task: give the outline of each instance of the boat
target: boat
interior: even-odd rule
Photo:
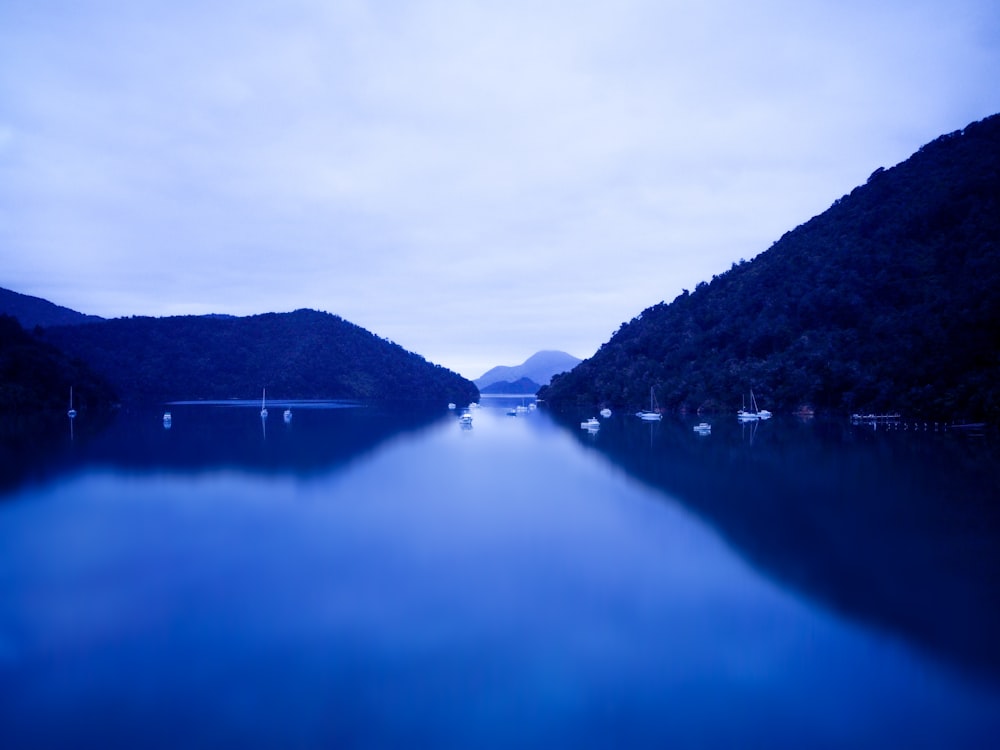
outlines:
[[[77,415],[77,411],[75,409],[73,405],[73,388],[71,385],[70,390],[70,396],[69,409],[67,415],[70,419],[74,419]]]
[[[262,405],[260,414],[261,418],[267,418],[268,414],[268,411],[266,407],[266,388],[264,388],[262,392]]]
[[[898,413],[878,414],[872,413],[862,415],[856,413],[851,416],[852,423],[863,423],[874,424],[886,422],[898,422],[902,416]]]
[[[584,421],[580,424],[581,429],[585,429],[589,431],[595,431],[600,429],[600,422],[595,416],[589,419]]]
[[[753,421],[770,419],[773,415],[769,410],[762,410],[758,409],[752,388],[750,392],[751,400],[751,410],[747,410],[744,402],[743,406],[737,413],[739,421]]]
[[[291,422],[292,418],[292,412],[290,408],[286,408],[283,413],[283,419],[286,424]]]
[[[701,435],[706,435],[711,434],[711,426],[709,423],[703,422],[698,424],[693,427],[693,431]]]
[[[465,411],[459,418],[459,423],[464,426],[471,426],[473,419],[472,415],[469,411]]]
[[[606,418],[610,418],[612,414],[612,411],[608,408],[604,408],[599,412],[601,417]]]
[[[659,412],[656,402],[653,387],[650,387],[650,410],[641,410],[635,415],[644,421],[658,421],[662,420],[662,416]]]
[[[771,411],[764,409],[758,409],[757,413],[760,419],[763,420],[769,419],[773,416]],[[754,406],[756,407],[755,399],[754,401]]]
[[[170,411],[164,411],[162,419],[164,428],[170,429],[172,422],[172,415]]]
[[[449,402],[447,406],[448,410],[455,410],[456,408],[456,404],[452,402]]]

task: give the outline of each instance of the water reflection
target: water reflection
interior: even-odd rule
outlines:
[[[821,487],[856,464],[867,472],[870,454],[896,450],[850,432],[826,442],[774,423],[749,433],[717,422],[706,439],[681,425],[604,420],[596,435],[561,427],[541,412],[508,418],[502,408],[474,410],[474,430],[462,430],[456,412],[297,408],[293,425],[273,419],[264,441],[258,404],[229,409],[172,405],[173,429],[163,430],[160,411],[121,415],[98,435],[79,419],[76,443],[57,435],[64,460],[46,459],[57,480],[28,487],[0,505],[0,720],[5,747],[399,747],[552,748],[987,746],[1000,730],[1000,691],[959,677],[884,635],[836,616],[771,577],[793,580],[795,563],[807,571],[801,589],[826,600],[814,563],[771,515],[785,512],[782,496],[814,485],[821,494],[798,499],[801,505],[822,504],[838,493]],[[682,498],[706,523],[650,486]],[[793,461],[813,463],[814,478],[804,480]],[[846,488],[861,483],[847,470]]]
[[[1000,682],[1000,504],[1000,452],[995,435],[975,438],[958,433],[877,433],[839,421],[776,420],[763,424],[739,425],[733,420],[715,420],[710,438],[696,436],[687,422],[644,423],[634,419],[618,418],[604,422],[598,435],[578,437],[581,443],[597,450],[645,482],[666,492],[712,524],[740,553],[762,571],[834,609],[901,634],[968,670]],[[576,415],[560,415],[568,430],[575,427]]]
[[[153,406],[71,421],[69,436],[55,424],[39,419],[8,419],[0,422],[0,495],[15,490],[26,481],[45,481],[86,466],[100,465],[142,471],[177,471],[188,472],[233,468],[256,474],[280,472],[302,474],[326,472],[367,453],[397,435],[418,431],[444,416],[440,409],[415,407],[363,406],[348,402],[295,402],[296,420],[286,419],[268,431],[268,420],[260,416],[260,402],[170,403],[168,412]]]

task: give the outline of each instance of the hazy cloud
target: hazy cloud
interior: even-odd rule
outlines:
[[[507,3],[415,2],[101,3],[4,3],[0,12],[0,284],[95,314],[249,313],[309,307],[330,310],[472,378],[496,364],[514,364],[543,347],[587,356],[635,313],[764,250],[784,232],[823,210],[880,166],[892,166],[932,138],[1000,110],[1000,11],[994,3],[726,2]]]

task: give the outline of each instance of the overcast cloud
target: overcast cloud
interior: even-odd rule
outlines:
[[[539,348],[562,349],[582,358],[590,355],[627,319],[767,249],[781,234],[819,213],[881,166],[891,166],[939,135],[1000,111],[1000,8],[994,0],[935,2],[661,2],[339,2],[324,0],[233,2],[0,2],[0,285],[103,317],[221,312],[241,315],[309,307],[333,312],[473,379],[494,365],[519,363]]]

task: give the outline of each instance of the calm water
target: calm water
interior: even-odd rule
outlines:
[[[772,420],[753,429],[719,418],[710,437],[696,436],[687,421],[648,424],[616,414],[593,436],[579,429],[580,415],[506,415],[501,401],[488,401],[464,430],[453,413],[298,404],[288,426],[276,402],[262,425],[256,405],[175,405],[169,431],[156,411],[120,414],[104,426],[89,424],[85,415],[48,433],[8,422],[0,435],[0,743],[1,747],[477,747],[990,747],[1000,740],[1000,453],[994,435],[872,430],[839,423]]]

